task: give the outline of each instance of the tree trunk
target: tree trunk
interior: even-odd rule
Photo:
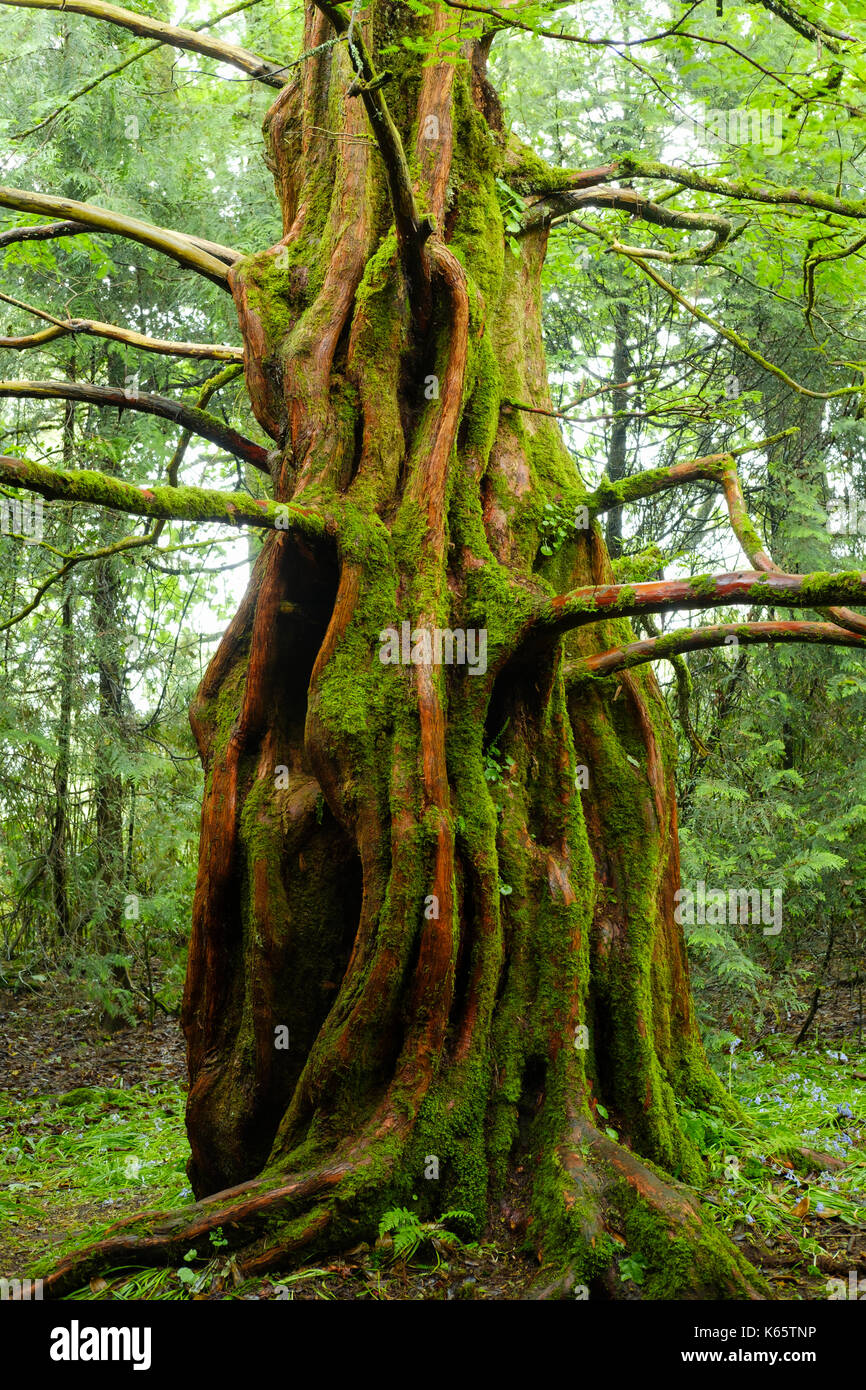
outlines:
[[[99,889],[94,946],[100,955],[118,956],[125,952],[123,908],[125,890],[124,785],[118,762],[125,738],[125,690],[122,595],[119,557],[109,554],[94,561],[92,605],[98,687],[97,747],[94,761],[96,862]],[[116,959],[109,970],[112,992],[98,1019],[103,1030],[111,1033],[128,1024],[122,1010],[111,1001],[117,991],[127,992],[131,987],[127,966]],[[123,364],[118,353],[109,354],[109,378],[112,385],[123,385]],[[103,543],[109,545],[115,537],[117,522],[109,514],[102,514]],[[115,471],[111,461],[107,470]]]
[[[617,482],[626,476],[627,458],[628,421],[625,414],[628,404],[628,395],[626,391],[614,390],[611,395],[611,408],[614,418],[610,433],[606,473],[612,482]],[[614,341],[612,365],[612,382],[618,385],[626,381],[630,368],[630,357],[628,348],[629,306],[618,299],[613,307]],[[606,533],[606,543],[610,559],[618,559],[622,553],[622,507],[613,507],[608,514]]]
[[[284,239],[232,268],[231,281],[246,349],[246,380],[257,419],[274,441],[273,493],[330,519],[319,543],[277,530],[267,536],[244,599],[207,672],[190,715],[206,771],[199,868],[183,1017],[189,1052],[193,1211],[141,1222],[98,1249],[149,1263],[221,1224],[249,1275],[373,1236],[387,1206],[417,1194],[419,1211],[469,1210],[479,1228],[506,1201],[543,1263],[541,1293],[558,1296],[580,1281],[604,1297],[622,1292],[615,1260],[626,1248],[645,1260],[644,1298],[763,1297],[764,1284],[670,1175],[700,1182],[704,1165],[681,1127],[677,1103],[729,1105],[700,1048],[682,933],[672,914],[679,879],[672,730],[649,668],[568,696],[562,662],[630,639],[622,620],[527,640],[527,612],[539,598],[612,577],[600,527],[575,532],[553,557],[539,554],[545,505],[574,494],[577,473],[553,419],[505,407],[504,400],[550,409],[540,321],[540,278],[548,231],[540,224],[507,249],[496,176],[525,188],[526,152],[505,134],[480,43],[466,45],[467,63],[426,66],[399,41],[440,22],[379,1],[365,7],[364,36],[371,51],[396,45],[385,95],[409,156],[417,199],[438,228],[424,248],[432,292],[410,301],[386,178],[345,49],[319,10],[308,6],[301,76],[281,92],[265,122],[268,155],[284,216]],[[486,634],[486,666],[431,662],[417,633],[435,628]],[[388,662],[388,629],[412,631],[418,663]],[[90,1267],[80,1258],[54,1275],[56,1289]]]
[[[60,666],[58,675],[60,687],[57,732],[58,755],[53,774],[55,793],[54,813],[47,858],[51,880],[52,897],[59,941],[68,946],[71,928],[69,894],[67,844],[69,829],[69,782],[71,766],[71,743],[73,688],[75,673],[75,636],[73,628],[74,607],[72,581],[65,586],[61,613],[62,629]],[[74,403],[68,402],[64,408],[63,451],[64,467],[70,467],[73,460],[75,412]],[[67,378],[74,381],[76,366],[73,355],[67,365]],[[67,508],[63,526],[67,534],[68,513],[71,509]]]

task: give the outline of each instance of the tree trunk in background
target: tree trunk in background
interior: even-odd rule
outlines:
[[[629,310],[627,304],[619,301],[614,305],[614,344],[612,364],[612,381],[616,384],[624,383],[628,378],[630,363],[628,344]],[[614,418],[610,435],[607,464],[607,475],[613,483],[626,477],[628,425],[627,418]],[[608,553],[611,559],[617,559],[622,553],[622,507],[613,507],[607,515],[606,542]],[[611,394],[611,410],[615,417],[627,409],[628,397],[627,392],[615,390]]]
[[[47,858],[58,937],[62,943],[68,943],[71,930],[67,855],[69,790],[71,755],[72,700],[75,668],[75,639],[73,629],[74,606],[71,578],[66,584],[61,612],[62,633],[59,672],[59,707],[57,729],[58,755],[54,770],[55,806]],[[64,409],[63,446],[63,467],[68,470],[73,465],[75,410],[74,403],[68,402]],[[75,358],[71,357],[67,365],[67,379],[75,380]]]
[[[71,739],[72,689],[75,666],[74,656],[73,601],[71,589],[67,587],[61,612],[62,630],[60,677],[60,703],[57,732],[58,756],[54,771],[55,807],[47,858],[51,877],[52,894],[58,934],[61,942],[68,942],[71,930],[69,895],[67,847],[69,786]]]
[[[98,685],[98,711],[94,767],[96,860],[99,901],[94,906],[98,924],[94,945],[100,955],[124,954],[123,906],[125,887],[124,804],[123,776],[117,769],[115,750],[123,749],[125,737],[125,697],[123,615],[120,559],[110,554],[93,562],[92,612]],[[109,381],[112,386],[125,386],[123,361],[116,352],[109,355]],[[100,1024],[110,1032],[124,1024],[123,1014],[106,1003]],[[115,988],[128,989],[129,981],[127,966],[114,962],[109,976]],[[107,545],[116,539],[117,520],[109,514],[102,514],[102,545]],[[110,459],[105,467],[108,473],[116,471]]]

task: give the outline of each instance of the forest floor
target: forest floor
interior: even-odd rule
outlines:
[[[99,1033],[95,1009],[76,1003],[72,988],[52,987],[38,991],[0,992],[0,1042],[6,1062],[0,1074],[0,1276],[23,1277],[38,1259],[62,1252],[135,1211],[178,1207],[193,1200],[184,1169],[188,1152],[183,1123],[185,1076],[183,1040],[176,1019],[164,1016],[107,1038]],[[793,1049],[796,1028],[763,1037],[725,1060],[722,1077],[752,1123],[730,1126],[720,1116],[683,1110],[683,1122],[708,1161],[708,1184],[700,1194],[718,1223],[762,1271],[780,1299],[823,1300],[834,1287],[827,1281],[866,1277],[866,1054],[842,1012],[830,1007],[819,1016],[819,1042]],[[396,1260],[390,1238],[285,1276],[242,1282],[217,1237],[209,1250],[191,1251],[178,1270],[109,1271],[78,1296],[88,1298],[226,1299],[510,1299],[522,1297],[541,1271],[525,1250],[507,1201],[491,1212],[490,1229],[480,1241],[468,1245],[433,1230],[410,1259]],[[625,1297],[640,1298],[640,1272],[631,1261],[622,1276]],[[793,1155],[803,1149],[814,1151],[816,1160],[805,1164]]]

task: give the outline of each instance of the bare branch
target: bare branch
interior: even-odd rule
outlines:
[[[82,224],[80,230],[96,229],[125,237],[165,254],[183,266],[196,271],[226,289],[228,267],[242,257],[240,252],[175,231],[159,227],[129,216],[70,199],[0,185],[0,206],[31,214],[51,216],[59,214]]]
[[[737,644],[801,643],[845,646],[866,649],[866,637],[840,628],[834,624],[803,621],[769,621],[763,622],[722,624],[676,630],[666,634],[641,640],[570,663],[565,667],[565,678],[569,685],[586,679],[604,677],[653,661],[663,659],[673,662],[684,652]]]
[[[491,21],[487,33],[494,33],[499,29],[512,28],[533,34],[539,37],[591,47],[623,49],[657,42],[676,34],[687,15],[657,34],[633,39],[596,38],[587,33],[575,34],[559,29],[546,29],[534,24],[524,22],[498,9],[462,0],[443,0],[448,8],[476,14]]]
[[[207,412],[162,396],[148,393],[130,392],[114,387],[100,386],[77,382],[31,381],[0,382],[0,397],[39,399],[64,399],[117,408],[121,412],[128,409],[154,415],[180,425],[269,474],[268,450],[248,439]]]
[[[528,227],[548,218],[566,216],[582,207],[589,207],[627,212],[643,221],[663,227],[691,231],[712,231],[712,239],[696,251],[669,252],[649,248],[623,247],[629,253],[669,262],[704,261],[724,246],[731,236],[733,229],[729,220],[711,212],[678,211],[648,200],[632,189],[597,186],[584,189],[561,190],[539,197],[524,225]]]
[[[67,334],[95,336],[124,343],[139,349],[165,355],[241,363],[243,359],[243,350],[229,345],[203,344],[155,339],[135,331],[96,321],[75,319],[64,322],[55,322],[48,328],[36,333],[14,337],[0,337],[0,348],[19,350],[41,346]],[[0,299],[9,298],[0,294]]]
[[[798,382],[752,347],[749,340],[700,308],[698,304],[686,298],[675,286],[648,263],[643,249],[625,246],[601,228],[580,222],[581,226],[603,240],[610,250],[627,258],[672,299],[696,319],[710,327],[732,345],[799,395],[812,399],[829,400],[861,393],[864,385],[864,368],[862,363],[837,362],[832,365],[861,373],[857,384],[837,388],[831,391],[816,391]]]
[[[183,50],[192,51],[238,68],[257,80],[273,87],[281,88],[286,82],[285,67],[237,46],[207,36],[195,31],[163,23],[148,16],[97,0],[0,0],[4,4],[14,7],[41,9],[64,12],[72,12],[111,23],[139,35]]]
[[[36,240],[46,240],[89,232],[90,228],[84,222],[62,221],[39,225],[24,225],[10,228],[0,233],[0,247],[15,243]]]
[[[0,482],[37,493],[47,498],[102,506],[107,509],[138,516],[248,526],[258,529],[294,530],[314,539],[336,532],[334,519],[313,508],[307,508],[293,503],[281,504],[239,493],[191,487],[157,486],[142,488],[94,470],[67,472],[19,458],[0,456]]]

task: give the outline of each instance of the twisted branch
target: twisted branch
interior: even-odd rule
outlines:
[[[424,252],[424,243],[433,230],[433,223],[422,217],[417,206],[407,159],[399,132],[393,120],[382,90],[390,75],[387,71],[377,75],[358,27],[354,25],[348,47],[351,61],[357,76],[346,92],[348,96],[361,95],[385,167],[394,217],[400,257],[415,317],[424,325],[430,314],[431,274]],[[327,0],[315,0],[316,6],[328,20],[338,35],[348,35],[351,21],[341,8]]]
[[[782,573],[780,567],[772,560],[749,516],[733,453],[703,456],[691,462],[636,475],[617,484],[605,480],[585,502],[593,516],[626,502],[648,497],[695,480],[711,481],[723,490],[732,528],[745,553],[755,569],[769,573]],[[816,609],[839,626],[856,633],[866,634],[866,618],[846,608]],[[795,432],[796,428],[792,427],[781,434],[735,451],[739,454],[763,447]]]
[[[525,621],[522,637],[524,642],[533,638],[561,634],[572,629],[615,617],[629,617],[647,612],[654,613],[735,605],[755,605],[814,608],[847,600],[866,602],[866,573],[856,571],[827,574],[821,572],[802,575],[747,570],[715,575],[700,575],[684,580],[583,587],[541,602]]]

